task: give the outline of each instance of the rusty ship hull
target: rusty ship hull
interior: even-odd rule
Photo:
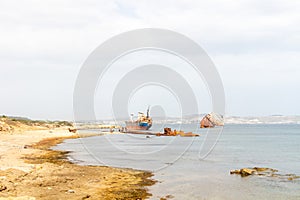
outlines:
[[[126,129],[129,130],[149,130],[151,128],[152,124],[152,123],[147,122],[143,122],[135,121],[134,122],[130,121],[126,121],[125,123],[126,125]]]

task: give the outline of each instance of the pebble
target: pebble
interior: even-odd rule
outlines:
[[[75,193],[75,190],[68,190],[67,193]]]

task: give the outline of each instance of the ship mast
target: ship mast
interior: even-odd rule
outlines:
[[[147,113],[147,118],[149,118],[149,112],[150,106],[148,106]]]
[[[134,114],[132,112],[130,115],[130,121],[133,122],[133,120]]]

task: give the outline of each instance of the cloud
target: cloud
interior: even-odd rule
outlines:
[[[291,0],[259,1],[260,0],[228,1],[223,0],[201,1],[194,0],[180,1],[142,1],[138,0],[116,1],[103,0],[73,1],[69,0],[63,1],[55,0],[47,1],[27,0],[29,1],[3,0],[0,4],[0,67],[3,78],[0,79],[1,93],[6,97],[0,108],[2,112],[17,114],[26,114],[38,118],[46,118],[50,109],[40,112],[34,108],[34,104],[25,107],[21,101],[14,99],[21,99],[26,88],[27,101],[31,96],[35,103],[39,103],[37,90],[28,89],[36,85],[42,85],[45,91],[60,94],[68,94],[67,98],[60,98],[57,102],[59,109],[64,109],[65,105],[69,105],[66,111],[59,114],[63,118],[72,118],[72,91],[78,70],[90,52],[105,40],[122,32],[138,28],[153,27],[170,29],[184,34],[196,41],[203,47],[216,63],[225,85],[229,97],[228,106],[238,114],[236,93],[231,91],[238,90],[241,94],[245,93],[239,87],[254,88],[265,87],[270,91],[266,99],[277,98],[276,88],[284,85],[288,90],[283,94],[290,99],[300,99],[294,91],[299,90],[299,78],[300,26],[300,2]],[[294,113],[295,107],[300,112],[299,107],[296,103],[282,107],[289,113]],[[257,110],[257,114],[271,114],[271,110],[276,111],[277,107],[275,103],[269,104],[270,110],[262,111]],[[251,112],[255,106],[262,109],[262,105],[255,105],[241,109],[243,113]],[[263,93],[254,91],[249,99],[255,99]],[[50,99],[44,98],[44,104],[51,105]],[[15,75],[21,71],[23,75]],[[22,86],[16,86],[17,81]],[[10,104],[13,99],[14,105]],[[238,102],[242,103],[242,99]]]

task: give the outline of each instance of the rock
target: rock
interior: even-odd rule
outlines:
[[[68,190],[67,193],[75,193],[75,190]]]
[[[252,169],[255,169],[257,171],[265,171],[269,169],[270,168],[263,168],[255,167]]]
[[[270,168],[264,168],[254,167],[253,169],[257,171],[258,172],[267,172],[265,171],[272,172],[278,172],[278,170]]]
[[[267,177],[273,178],[284,179],[290,181],[292,181],[300,178],[300,176],[298,176],[294,174],[281,174],[275,173],[279,171],[278,170],[270,168],[261,168],[256,167],[252,168],[244,168],[230,171],[230,174],[237,174],[242,176],[243,177],[249,176],[252,175]]]
[[[7,189],[7,187],[3,185],[0,185],[0,192],[1,192]]]
[[[255,173],[258,171],[253,168],[241,168],[243,169],[234,170],[230,171],[230,174],[238,174],[242,176],[243,177],[255,174]]]
[[[240,172],[241,176],[247,176],[252,175],[257,171],[254,169],[244,168],[243,170],[242,168]]]
[[[298,176],[294,174],[288,174],[284,175],[287,177],[287,180],[292,181],[296,179],[299,179],[300,177],[300,176]]]
[[[237,170],[232,170],[231,169],[230,174],[240,174],[241,170],[239,169]]]
[[[85,195],[83,198],[82,196],[82,200],[83,200],[87,199],[91,197],[91,195],[87,194],[89,195]]]
[[[77,131],[77,129],[75,128],[68,128],[69,132],[76,133]]]

